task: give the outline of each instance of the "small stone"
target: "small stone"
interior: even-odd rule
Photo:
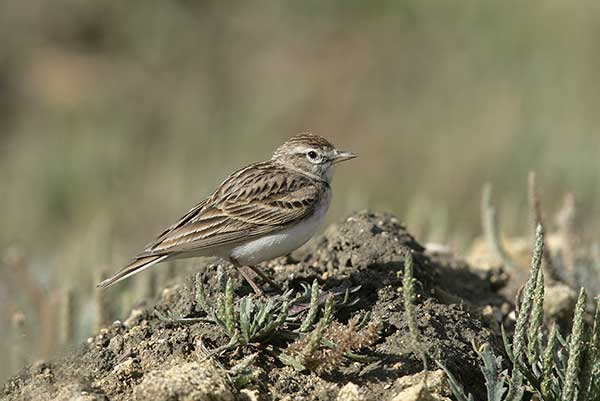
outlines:
[[[139,320],[142,315],[143,317],[144,311],[140,309],[133,309],[130,314],[129,316],[123,323],[125,327],[131,327],[135,325]]]
[[[561,283],[553,283],[553,284],[545,286],[544,309],[545,318],[550,321],[554,321],[571,322],[573,314],[578,295],[571,287]]]
[[[499,321],[501,323],[502,316],[498,308],[496,308],[490,305],[486,305],[486,306],[482,308],[481,313],[482,313],[482,317],[487,326],[498,332],[500,331]]]
[[[123,345],[124,341],[122,337],[123,336],[117,335],[110,340],[108,347],[110,351],[114,354],[120,354],[123,348]]]
[[[399,393],[390,400],[392,401],[436,401],[427,389],[424,383],[420,383],[408,388]]]
[[[244,389],[240,390],[240,396],[239,398],[243,401],[259,401],[260,399],[260,394],[258,390],[254,389],[253,390],[247,389]]]
[[[40,374],[46,370],[50,368],[50,366],[47,361],[43,360],[37,360],[32,364],[30,369],[33,374]]]
[[[364,397],[361,393],[360,388],[355,384],[350,382],[340,389],[336,399],[338,401],[363,401]]]
[[[450,401],[448,397],[451,392],[447,383],[445,373],[440,369],[434,371],[422,372],[412,375],[404,376],[396,380],[393,386],[401,391],[390,400],[394,401]],[[424,385],[425,375],[427,380],[427,386]]]

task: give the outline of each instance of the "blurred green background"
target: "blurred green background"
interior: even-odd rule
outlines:
[[[527,214],[526,173],[537,170],[545,208],[552,211],[560,207],[565,192],[573,192],[591,230],[599,211],[600,91],[600,3],[589,1],[355,1],[255,2],[163,1],[10,0],[0,2],[0,249],[4,258],[0,270],[0,352],[9,352],[19,340],[29,351],[12,359],[25,362],[50,355],[61,347],[56,326],[64,288],[75,288],[79,310],[93,310],[92,289],[100,271],[116,271],[153,236],[207,194],[231,171],[248,163],[269,157],[274,148],[293,134],[304,131],[320,132],[340,148],[354,151],[360,157],[337,170],[330,222],[358,208],[394,211],[422,241],[451,243],[460,251],[479,233],[479,202],[482,185],[490,180],[501,208],[503,231],[523,232]],[[91,318],[85,314],[71,342],[78,342],[91,333]],[[16,368],[0,366],[0,380]],[[8,333],[17,326],[18,341]]]

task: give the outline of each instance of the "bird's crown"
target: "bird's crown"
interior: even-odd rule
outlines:
[[[296,153],[301,153],[308,149],[313,148],[326,151],[332,151],[336,148],[329,141],[321,136],[311,133],[301,133],[292,137],[276,149],[272,157],[276,159],[281,156]]]

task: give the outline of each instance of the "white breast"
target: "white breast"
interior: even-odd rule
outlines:
[[[323,222],[330,202],[330,195],[320,205],[312,216],[301,222],[291,227],[277,232],[242,244],[235,247],[231,250],[231,257],[239,263],[243,265],[252,265],[281,256],[287,255],[307,242],[315,233]]]

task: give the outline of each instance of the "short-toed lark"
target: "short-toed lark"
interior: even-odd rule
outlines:
[[[336,163],[354,158],[354,153],[337,150],[329,141],[318,135],[303,133],[293,137],[276,149],[270,160],[254,163],[233,173],[206,199],[197,204],[178,221],[162,233],[129,263],[125,268],[100,283],[99,287],[107,287],[160,262],[174,259],[201,256],[216,256],[231,261],[258,295],[262,292],[243,268],[247,266],[263,278],[268,279],[255,267],[258,263],[288,254],[308,241],[314,234],[323,221],[331,199],[331,182],[333,167]]]

